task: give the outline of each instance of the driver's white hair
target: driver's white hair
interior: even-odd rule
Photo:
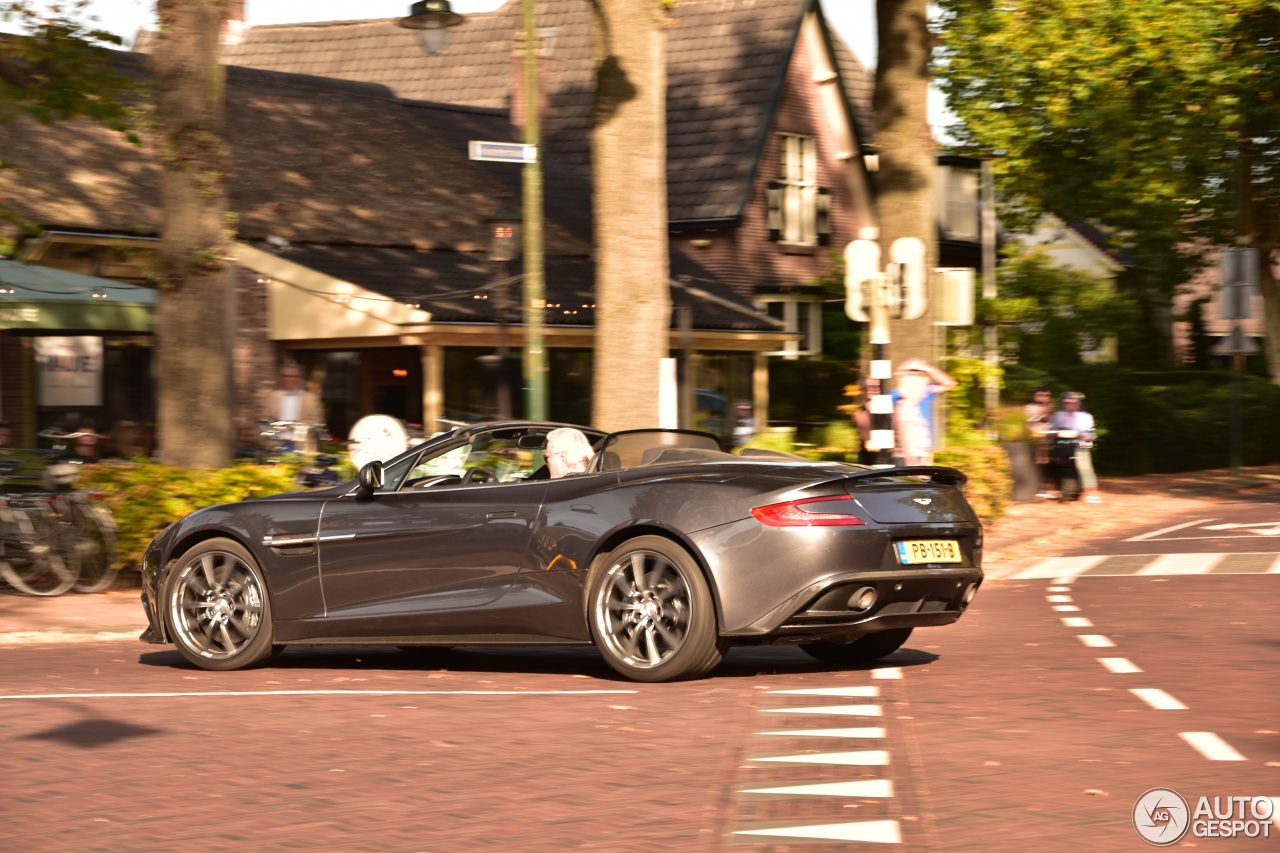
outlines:
[[[585,473],[594,454],[588,438],[579,430],[572,428],[556,428],[547,433],[546,456],[550,477],[557,478],[570,474]]]

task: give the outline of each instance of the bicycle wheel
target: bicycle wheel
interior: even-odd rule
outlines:
[[[56,551],[56,522],[44,512],[35,508],[17,508],[6,506],[0,508],[0,528],[3,532],[2,546],[4,551],[0,557],[0,576],[13,587],[29,595],[40,596],[60,595],[70,589],[76,579],[76,574],[69,569]]]
[[[71,500],[67,508],[71,527],[74,531],[74,551],[79,571],[74,590],[81,593],[93,593],[100,592],[110,587],[118,574],[118,549],[115,524],[109,512],[104,508],[93,505],[86,500]]]

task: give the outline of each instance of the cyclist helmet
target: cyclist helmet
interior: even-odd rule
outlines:
[[[1083,405],[1086,396],[1082,393],[1073,391],[1069,391],[1061,394],[1061,402],[1074,401],[1078,402]]]

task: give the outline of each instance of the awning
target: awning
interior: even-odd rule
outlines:
[[[0,259],[0,329],[68,330],[112,332],[151,332],[153,328],[152,316],[157,293],[153,289],[41,266]]]

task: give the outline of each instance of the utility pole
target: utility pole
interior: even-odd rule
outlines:
[[[524,229],[524,288],[523,292],[525,333],[524,372],[526,383],[526,414],[532,420],[546,420],[547,413],[546,361],[543,338],[543,322],[545,310],[543,211],[543,177],[540,154],[523,166],[522,178]],[[537,63],[536,0],[522,0],[523,62],[525,102],[524,107],[523,140],[525,144],[537,148],[540,144],[539,92]]]

